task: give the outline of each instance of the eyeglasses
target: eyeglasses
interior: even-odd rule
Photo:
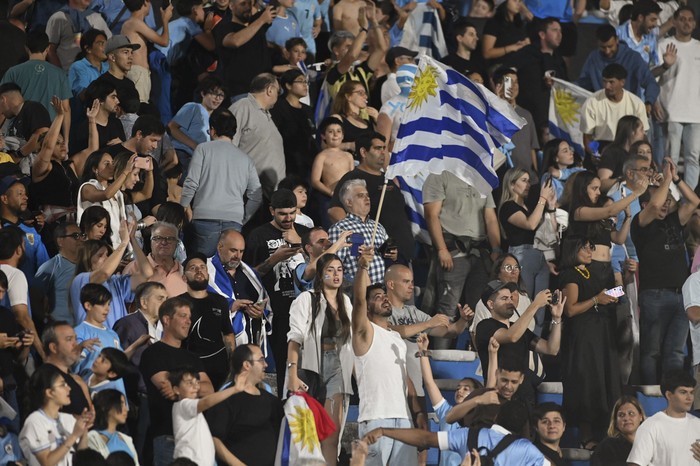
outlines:
[[[294,80],[293,83],[305,85],[309,85],[309,81],[307,80]]]
[[[83,233],[76,232],[76,233],[67,234],[65,235],[61,235],[60,238],[69,238],[69,237],[77,241],[78,240],[83,240],[87,238],[87,235]]]
[[[521,266],[517,265],[505,265],[501,268],[505,271],[509,273],[511,273],[515,271],[519,271],[523,268]]]
[[[359,90],[352,91],[351,94],[356,94],[365,95],[366,97],[367,93],[365,89],[357,89]]]
[[[177,237],[171,236],[166,237],[162,236],[153,236],[150,240],[154,242],[169,243],[173,243],[177,241],[178,239]]]

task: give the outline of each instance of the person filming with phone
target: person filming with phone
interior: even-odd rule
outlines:
[[[642,210],[632,221],[631,235],[640,261],[639,276],[640,330],[640,358],[641,380],[643,384],[658,384],[662,374],[672,370],[683,368],[684,349],[689,330],[688,321],[682,296],[682,287],[689,274],[687,263],[688,254],[684,241],[683,228],[690,220],[700,200],[693,190],[679,175],[675,163],[669,158],[665,158],[663,168],[663,182],[657,187],[650,186],[639,199]],[[682,196],[682,201],[675,200],[669,190],[671,182],[677,186]]]

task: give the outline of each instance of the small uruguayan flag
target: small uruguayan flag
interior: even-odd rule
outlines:
[[[584,150],[583,135],[580,129],[580,124],[581,108],[584,102],[592,93],[589,91],[569,82],[557,78],[553,78],[554,83],[552,84],[549,106],[549,131],[552,138],[558,138],[563,139],[569,142],[577,153],[582,155],[585,154]]]

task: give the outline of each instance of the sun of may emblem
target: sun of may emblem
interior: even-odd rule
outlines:
[[[419,107],[426,102],[429,96],[436,96],[436,90],[438,86],[436,81],[437,71],[434,66],[428,66],[424,69],[419,71],[419,72],[415,78],[414,83],[409,93],[408,99],[409,101],[407,108],[411,110]]]
[[[558,89],[554,91],[554,96],[556,111],[567,126],[572,126],[579,121],[578,113],[580,108],[580,106],[570,92],[562,89]]]
[[[319,442],[312,411],[309,409],[298,406],[294,406],[296,414],[292,414],[293,421],[289,422],[289,426],[293,442],[302,445],[302,449],[306,449],[311,452],[319,446]]]

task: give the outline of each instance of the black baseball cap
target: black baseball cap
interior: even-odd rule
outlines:
[[[481,296],[481,300],[488,309],[487,301],[495,294],[502,289],[505,288],[512,292],[517,290],[518,288],[516,284],[511,282],[505,282],[498,280],[491,280],[486,286]]]

